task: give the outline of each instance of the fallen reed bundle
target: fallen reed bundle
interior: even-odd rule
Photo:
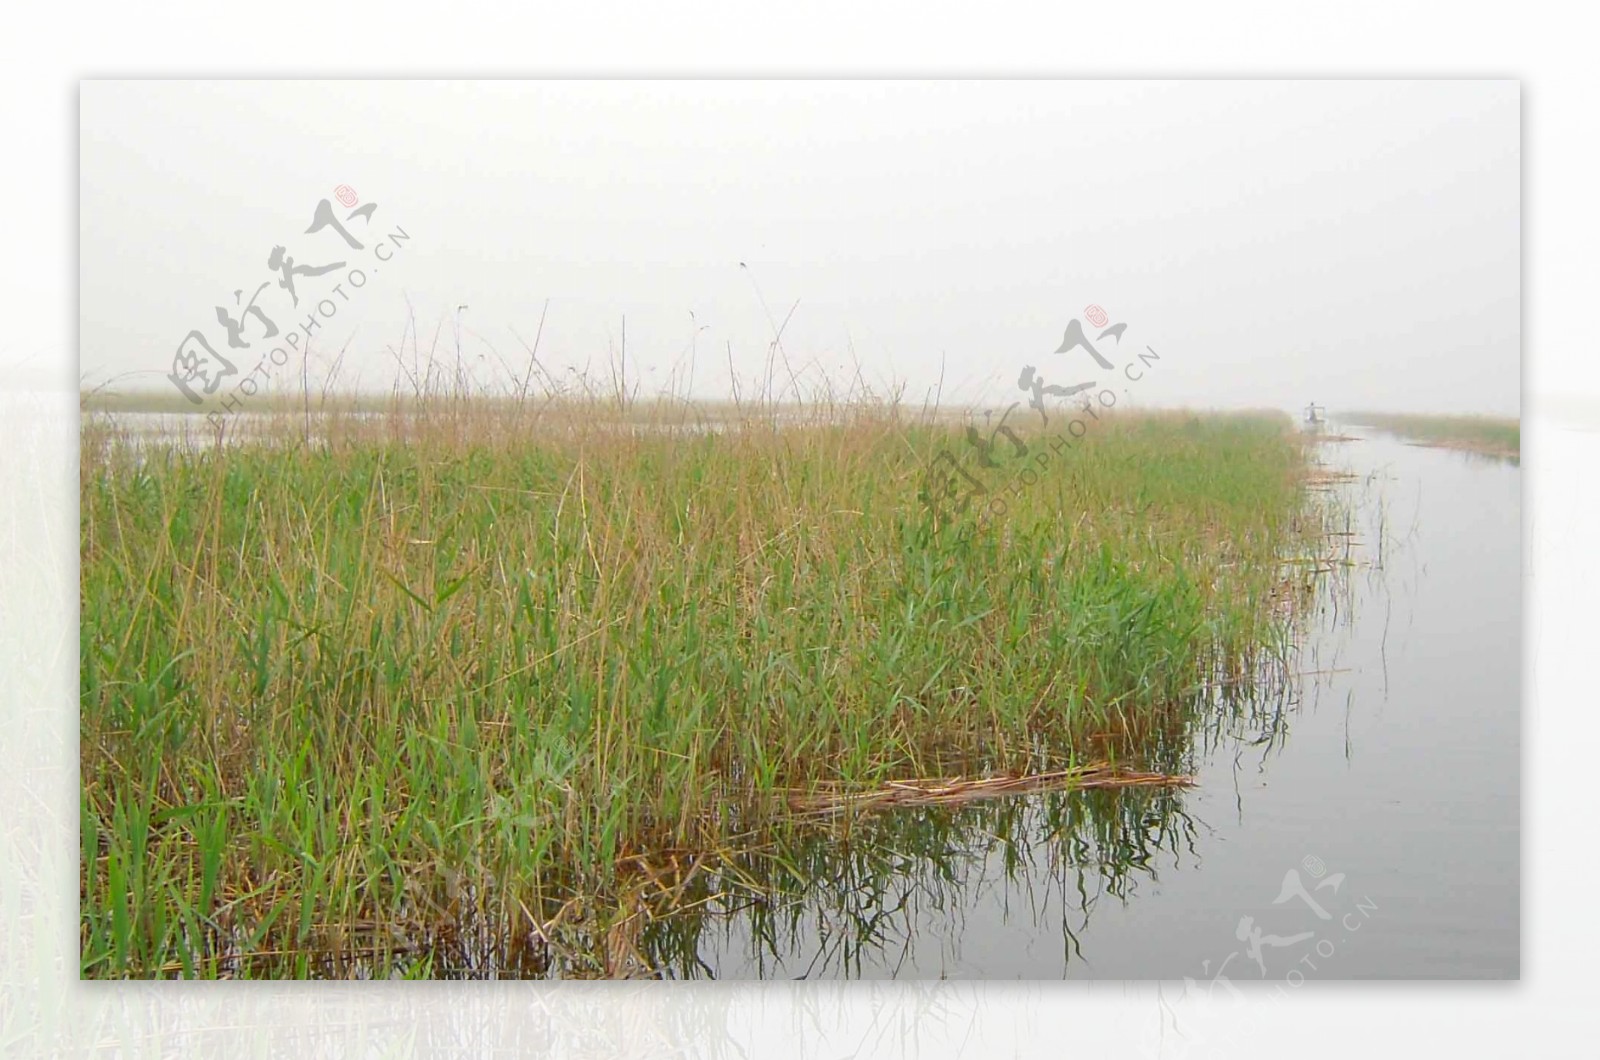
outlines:
[[[1104,763],[1055,771],[1015,776],[995,776],[979,778],[923,778],[888,782],[881,788],[866,792],[822,791],[793,795],[790,800],[790,808],[807,815],[959,803],[1063,789],[1080,790],[1131,787],[1188,787],[1194,784],[1193,776],[1129,770]]]

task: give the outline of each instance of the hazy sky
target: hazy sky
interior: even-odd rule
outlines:
[[[410,316],[453,367],[458,304],[463,362],[484,382],[522,369],[548,299],[539,359],[556,375],[604,372],[627,330],[628,373],[651,392],[673,379],[705,397],[729,395],[729,357],[747,385],[765,369],[775,321],[791,313],[781,346],[794,369],[905,387],[917,402],[944,377],[944,400],[996,406],[1020,399],[1018,372],[1031,364],[1053,385],[1096,380],[1135,404],[1360,408],[1515,413],[1519,403],[1519,88],[1516,82],[554,82],[514,83],[322,82],[85,82],[81,89],[81,375],[91,385],[116,375],[120,388],[163,389],[178,345],[195,328],[245,373],[330,298],[312,343],[312,378],[344,347],[344,381],[388,388]],[[1099,368],[1084,349],[1056,355],[1065,327],[1093,303],[1128,330],[1096,345],[1118,367],[1148,345],[1161,356],[1138,383]],[[243,317],[245,349],[230,349],[215,307],[238,310],[266,282],[255,303],[281,332],[266,342],[258,317]],[[267,260],[278,245],[301,267],[345,263],[329,275],[296,275],[297,310]],[[351,249],[332,227],[305,234],[323,198],[362,249]],[[343,184],[375,211],[349,220],[334,191]],[[287,354],[273,377],[298,389],[299,359]]]

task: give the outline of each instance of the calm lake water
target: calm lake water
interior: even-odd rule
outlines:
[[[647,947],[670,975],[701,978],[1191,978],[1200,983],[1368,978],[1516,978],[1519,973],[1519,773],[1521,473],[1517,466],[1359,432],[1362,440],[1323,445],[1323,459],[1358,476],[1336,490],[1351,506],[1351,568],[1326,578],[1288,687],[1237,710],[1198,736],[1188,759],[1199,783],[1188,790],[1130,790],[991,801],[962,808],[884,814],[848,842],[824,838],[789,855],[799,874],[790,899],[710,910],[687,925],[659,924]]]

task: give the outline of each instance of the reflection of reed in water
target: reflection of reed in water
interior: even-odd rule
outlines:
[[[993,902],[995,889],[1003,890],[1010,916],[1026,918],[1041,931],[1059,932],[1066,960],[1079,958],[1077,935],[1101,899],[1128,900],[1141,879],[1155,880],[1162,854],[1175,866],[1194,857],[1195,828],[1176,789],[1141,787],[1098,791],[1060,792],[952,806],[928,806],[859,818],[842,841],[836,832],[819,828],[781,850],[740,857],[729,870],[704,882],[707,904],[689,916],[664,918],[645,929],[649,960],[665,975],[692,978],[718,974],[708,957],[721,947],[744,946],[752,975],[812,978],[854,977],[870,967],[887,974],[901,973],[911,947],[928,922],[936,922],[945,947],[959,947],[969,902]]]
[[[1191,701],[1147,716],[1139,728],[1108,735],[1101,747],[1130,766],[1081,768],[1077,787],[1053,790],[1046,777],[939,787],[887,785],[904,792],[886,800],[821,800],[753,847],[693,854],[669,851],[632,857],[632,898],[617,905],[593,906],[575,900],[527,914],[511,931],[492,925],[480,911],[491,906],[488,884],[460,886],[457,905],[431,918],[450,926],[416,943],[413,960],[398,959],[399,972],[454,977],[716,977],[726,952],[756,976],[857,977],[865,970],[894,975],[919,933],[935,923],[947,946],[958,947],[969,905],[1002,890],[1009,917],[1025,917],[1040,931],[1060,932],[1064,962],[1083,958],[1077,937],[1100,900],[1130,901],[1142,880],[1157,881],[1159,869],[1197,866],[1196,825],[1184,808],[1185,789],[1198,760],[1224,744],[1280,746],[1304,688],[1286,653],[1262,653],[1243,667],[1219,663],[1209,682]],[[1312,611],[1325,616],[1329,600],[1349,578],[1317,579]],[[348,966],[322,969],[322,974],[352,974]],[[1113,782],[1097,790],[1096,775]]]

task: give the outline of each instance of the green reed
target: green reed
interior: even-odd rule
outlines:
[[[602,927],[626,908],[625,860],[650,851],[732,851],[786,829],[786,797],[830,783],[869,787],[897,777],[1017,771],[1113,755],[1134,757],[1181,726],[1206,686],[1246,674],[1284,644],[1284,554],[1314,528],[1301,490],[1306,456],[1285,418],[1215,415],[1108,415],[1016,489],[1022,463],[997,446],[988,476],[1009,504],[981,527],[932,513],[917,497],[941,451],[972,461],[961,427],[879,403],[780,416],[770,409],[699,419],[684,405],[612,415],[596,402],[437,403],[374,415],[286,416],[247,445],[139,443],[96,420],[84,427],[81,481],[81,960],[85,976],[327,975],[327,954],[429,975],[427,961],[393,962],[453,924],[535,922],[564,907]],[[1047,437],[1021,435],[1036,453]]]

